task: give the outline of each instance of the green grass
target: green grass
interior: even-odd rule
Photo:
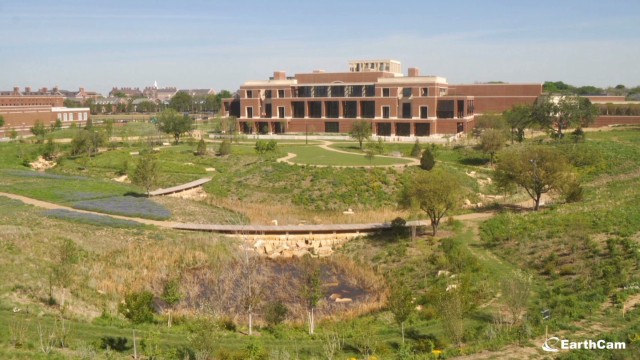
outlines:
[[[331,151],[314,146],[299,146],[285,145],[280,147],[282,151],[286,152],[295,153],[297,156],[289,161],[299,164],[331,166],[369,166],[392,165],[397,165],[408,164],[410,161],[403,159],[376,156],[371,160],[361,155],[340,153]]]

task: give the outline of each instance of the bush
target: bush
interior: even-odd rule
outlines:
[[[207,148],[206,144],[203,138],[198,143],[196,153],[198,156],[202,156],[206,154]]]
[[[265,313],[265,319],[269,326],[275,326],[281,324],[285,320],[288,313],[287,307],[280,301],[274,301],[267,304],[264,309]]]
[[[228,139],[224,139],[221,143],[219,148],[218,153],[221,156],[223,156],[231,154],[231,141]]]
[[[135,292],[127,294],[125,296],[124,302],[119,304],[118,309],[119,312],[128,319],[135,324],[139,324],[153,321],[153,315],[154,311],[153,306],[153,294],[148,291],[142,291],[140,292]]]
[[[258,140],[255,145],[255,151],[260,154],[264,154],[268,152],[272,152],[276,151],[277,147],[277,142],[274,140],[268,140],[270,141],[262,140]]]
[[[428,148],[423,151],[422,156],[420,160],[420,167],[424,170],[432,170],[435,165],[435,159],[433,155],[433,154],[429,148]]]

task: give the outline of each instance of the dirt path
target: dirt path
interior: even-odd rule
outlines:
[[[355,167],[360,168],[387,168],[392,167],[403,168],[406,166],[415,166],[420,164],[420,161],[418,159],[406,157],[399,157],[384,155],[377,155],[377,157],[395,159],[409,160],[409,163],[396,164],[388,165],[357,165],[347,166],[339,165],[341,166],[327,165],[313,165],[311,166],[322,167],[347,168]],[[322,143],[317,145],[317,146],[326,150],[345,154],[361,156],[365,156],[365,154],[361,154],[337,149],[330,147],[333,143],[333,142],[322,140]],[[299,163],[295,163],[291,161],[289,161],[297,156],[295,153],[288,153],[287,156],[277,159],[278,162],[283,162],[292,165],[303,165]]]
[[[54,210],[57,209],[66,210],[75,212],[107,216],[119,219],[134,221],[145,224],[168,228],[173,228],[179,224],[175,222],[165,221],[161,221],[139,218],[108,214],[90,211],[76,209],[71,207],[61,205],[43,201],[19,195],[1,192],[0,191],[0,196],[4,196],[16,200],[20,201],[26,204],[46,209]]]

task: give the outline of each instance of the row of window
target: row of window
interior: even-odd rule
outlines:
[[[338,85],[334,86],[301,86],[292,88],[292,97],[303,97],[307,98],[320,97],[371,97],[375,96],[375,85]],[[280,89],[274,90],[268,89],[263,91],[266,99],[277,98],[285,98],[285,89]],[[412,87],[401,88],[400,92],[404,98],[413,96],[413,88]],[[245,90],[247,98],[254,98],[259,96],[261,90]],[[422,87],[419,92],[420,96],[424,97],[429,96],[429,87]],[[391,88],[382,88],[382,97],[391,97]],[[439,88],[439,95],[443,96],[447,94],[447,88]]]
[[[308,116],[310,118],[340,118],[340,113],[338,101],[329,101],[324,103],[324,114],[322,102],[317,101],[307,102],[306,108],[304,102],[292,102],[293,118],[303,118]],[[343,102],[342,118],[358,118],[358,106],[357,102]],[[360,118],[375,118],[375,102],[364,101],[360,103]],[[401,109],[399,118],[412,119],[412,103],[403,103]],[[428,106],[419,106],[419,119],[425,119],[429,118]],[[266,104],[265,111],[261,117],[264,118],[274,118],[273,110],[271,104]],[[381,109],[382,118],[389,119],[391,111],[390,106],[382,106]],[[277,118],[286,118],[285,107],[277,107]],[[246,118],[254,118],[254,107],[246,107]]]
[[[64,122],[70,121],[74,121],[74,113],[58,113],[57,115],[57,119]],[[89,113],[86,112],[82,113],[78,113],[78,121],[87,121],[88,119],[88,114]]]

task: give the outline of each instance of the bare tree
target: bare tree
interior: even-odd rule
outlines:
[[[521,317],[524,311],[526,310],[531,290],[531,278],[522,272],[516,271],[503,279],[501,283],[502,298],[507,311],[511,317],[511,325],[515,325]]]

